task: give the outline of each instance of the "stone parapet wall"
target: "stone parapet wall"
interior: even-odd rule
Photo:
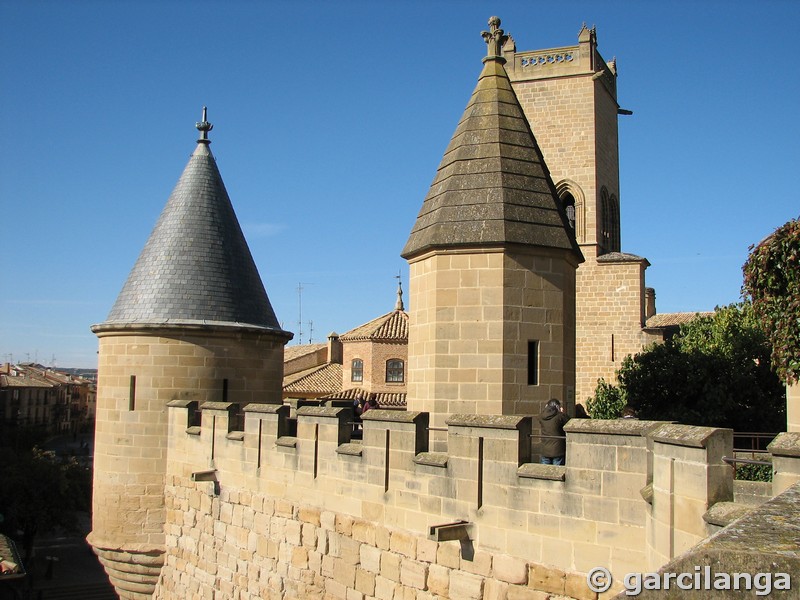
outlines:
[[[787,411],[787,431],[792,432],[800,432],[800,383],[795,383],[786,387]]]
[[[447,452],[429,451],[428,413],[373,410],[364,418],[362,443],[353,443],[344,409],[309,407],[298,409],[297,437],[285,436],[288,406],[248,406],[243,432],[230,431],[230,406],[215,402],[204,407],[202,427],[188,427],[188,407],[177,401],[169,409],[170,430],[167,478],[167,558],[156,598],[203,598],[203,590],[232,586],[242,597],[297,598],[307,597],[356,598],[543,598],[549,592],[578,598],[593,597],[580,574],[601,565],[621,581],[625,573],[652,570],[707,537],[711,530],[702,515],[716,502],[732,500],[732,473],[720,459],[731,450],[731,431],[643,421],[572,420],[567,426],[567,467],[533,463],[530,417],[453,415],[447,421]]]
[[[657,590],[651,579],[649,586],[640,584],[641,592],[637,597],[646,599],[672,597],[694,600],[716,600],[721,598],[762,597],[785,599],[797,597],[798,574],[800,570],[800,482],[794,485],[726,527],[705,541],[681,554],[658,570],[661,580]],[[664,573],[677,574],[690,574],[689,582],[698,582],[688,590],[684,580],[682,590],[677,579],[672,578],[670,591],[665,591]],[[619,599],[631,596],[620,594]],[[631,586],[631,592],[637,589]]]
[[[774,495],[779,494],[800,481],[800,432],[780,432],[767,448],[772,455],[773,473],[773,487],[772,491]]]

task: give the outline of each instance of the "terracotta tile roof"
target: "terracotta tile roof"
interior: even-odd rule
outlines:
[[[296,393],[325,394],[335,393],[341,390],[342,380],[342,365],[337,363],[326,363],[325,365],[313,367],[309,369],[295,373],[285,378],[283,388],[284,392]]]
[[[342,335],[340,339],[344,342],[353,341],[374,340],[408,342],[408,314],[401,310],[396,310],[379,317],[367,323],[353,329]]]
[[[406,393],[397,393],[380,392],[374,393],[375,398],[380,408],[406,408]],[[349,388],[334,394],[326,395],[319,400],[357,400],[366,399],[374,394],[362,389],[354,388]]]
[[[686,324],[698,317],[708,317],[713,315],[713,312],[680,312],[676,313],[666,313],[656,314],[647,319],[645,328],[657,328],[674,327]]]
[[[317,343],[315,344],[299,344],[287,346],[284,347],[284,363],[315,352],[326,347],[327,343]]]
[[[9,374],[0,374],[0,387],[33,388],[53,388],[55,385],[43,377],[25,370],[17,370],[17,375]]]

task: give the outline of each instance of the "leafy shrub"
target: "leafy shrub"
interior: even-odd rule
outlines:
[[[758,245],[750,247],[750,254],[743,268],[744,279],[742,291],[744,297],[751,299],[754,311],[763,328],[768,334],[772,349],[771,359],[773,367],[781,380],[787,383],[797,382],[800,377],[800,329],[797,325],[800,320],[800,221],[795,219],[785,224]]]
[[[608,420],[621,418],[622,410],[626,403],[626,395],[623,389],[617,386],[611,385],[601,378],[598,381],[594,397],[587,400],[587,410],[592,419],[604,419]]]
[[[773,478],[773,472],[772,463],[766,463],[762,465],[742,464],[736,464],[735,479],[747,481],[772,482]]]

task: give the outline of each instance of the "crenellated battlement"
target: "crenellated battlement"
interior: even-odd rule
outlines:
[[[608,567],[615,576],[655,569],[705,539],[712,530],[703,517],[713,504],[733,500],[733,473],[721,458],[732,453],[732,431],[651,421],[571,420],[567,425],[567,466],[542,465],[532,462],[536,439],[530,417],[510,416],[453,415],[447,421],[447,452],[429,452],[429,417],[428,413],[375,410],[364,415],[362,440],[352,440],[351,412],[347,408],[303,407],[297,411],[296,435],[291,436],[288,406],[252,405],[245,407],[244,431],[231,431],[235,406],[229,403],[204,403],[201,427],[189,427],[192,403],[174,400],[169,406],[169,447],[167,477],[189,482],[193,475],[211,497],[225,489],[264,495],[358,519],[423,538],[436,539],[438,524],[458,524],[477,549],[581,573],[599,565]],[[787,463],[781,467],[781,490],[800,479],[800,465]]]

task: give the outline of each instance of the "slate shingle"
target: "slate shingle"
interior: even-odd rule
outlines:
[[[281,330],[237,219],[214,158],[206,140],[199,140],[198,146],[191,157],[103,326],[137,324],[199,324],[243,326]]]

